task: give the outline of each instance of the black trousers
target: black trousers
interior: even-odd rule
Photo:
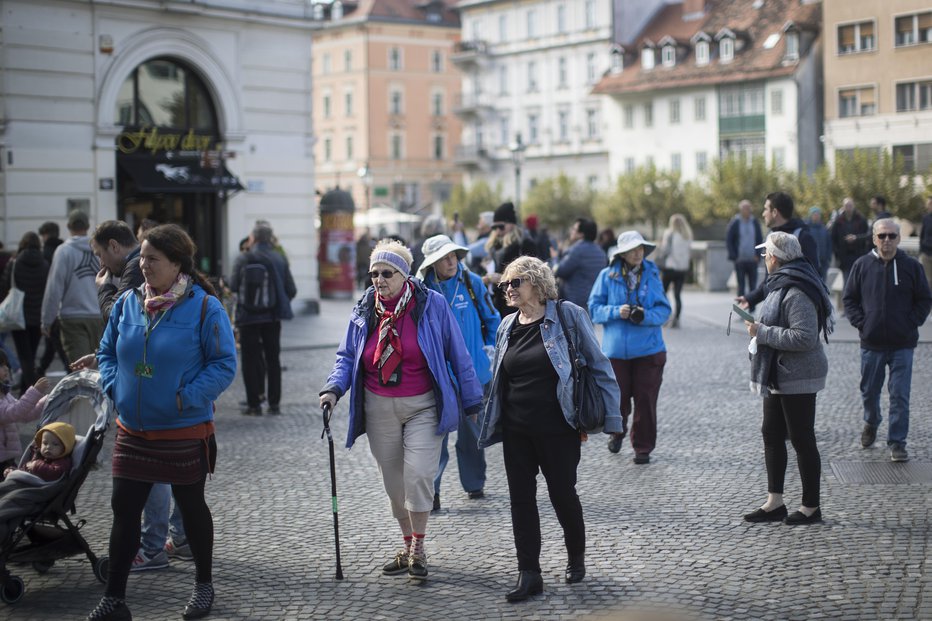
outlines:
[[[671,283],[673,284],[674,292],[674,297],[676,306],[674,318],[678,319],[680,317],[682,308],[681,295],[687,274],[687,272],[683,271],[664,269],[662,272],[662,282],[665,295]]]
[[[280,346],[281,321],[240,325],[241,366],[246,392],[248,407],[257,407],[261,404],[259,397],[264,391],[266,374],[268,379],[268,405],[273,406],[279,405],[281,400],[281,379]]]
[[[503,453],[510,498],[513,529],[519,569],[540,572],[541,530],[536,494],[537,472],[542,472],[546,481],[550,500],[564,533],[564,540],[569,557],[583,555],[585,551],[585,528],[582,508],[576,491],[577,469],[580,458],[581,439],[575,434],[553,435],[530,435],[505,429],[503,437]]]
[[[67,373],[68,372],[69,362],[61,342],[60,335],[60,323],[56,320],[52,325],[50,329],[50,336],[44,339],[45,345],[44,351],[38,366],[37,373],[40,376],[45,374],[57,354],[61,361]]]
[[[16,330],[12,331],[12,335],[16,350],[21,366],[22,374],[20,394],[24,393],[27,389],[33,385],[38,378],[36,371],[36,355],[39,343],[42,336],[40,326],[36,325],[34,326],[28,326],[23,330]]]
[[[802,489],[802,505],[808,507],[818,507],[820,503],[820,488],[821,462],[814,431],[816,393],[806,394],[788,395],[772,394],[764,398],[762,432],[768,481],[768,492],[782,494],[784,489],[784,480],[788,460],[786,446],[786,441],[788,437],[796,451]]]
[[[111,504],[114,516],[113,525],[110,536],[109,551],[110,566],[105,593],[109,596],[123,599],[132,561],[140,547],[141,521],[142,512],[153,484],[121,478],[114,478],[113,483]],[[212,557],[214,534],[212,516],[205,500],[204,493],[206,478],[192,485],[172,485],[172,494],[181,512],[187,540],[194,558],[196,582],[212,582]]]

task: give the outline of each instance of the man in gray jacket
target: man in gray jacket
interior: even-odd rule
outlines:
[[[87,215],[77,209],[69,214],[67,227],[72,236],[55,250],[44,295],[41,317],[42,332],[48,337],[52,325],[56,320],[60,323],[62,344],[70,363],[85,355],[96,351],[103,331],[103,322],[98,303],[95,279],[99,269],[99,262],[91,249],[88,236],[89,222]]]

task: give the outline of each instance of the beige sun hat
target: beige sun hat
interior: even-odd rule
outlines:
[[[452,252],[456,252],[458,260],[462,260],[468,252],[468,249],[455,243],[446,235],[436,235],[424,241],[421,248],[425,257],[417,273],[418,278],[423,279],[428,269],[435,263]]]
[[[610,257],[612,262],[621,255],[640,246],[644,246],[644,257],[648,256],[656,247],[656,245],[645,240],[640,232],[632,230],[623,232],[618,236],[616,246],[611,250]]]

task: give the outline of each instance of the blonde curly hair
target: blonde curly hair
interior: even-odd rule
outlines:
[[[558,300],[558,290],[552,270],[548,265],[536,257],[526,256],[521,256],[512,261],[506,268],[502,275],[501,282],[505,282],[515,278],[527,279],[538,295],[542,304],[548,300]]]

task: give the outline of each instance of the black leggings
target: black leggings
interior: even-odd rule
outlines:
[[[673,284],[674,292],[674,296],[676,307],[674,316],[677,320],[680,316],[682,307],[681,294],[683,288],[687,273],[686,271],[681,271],[664,269],[662,272],[662,282],[665,295],[671,283]]]
[[[816,393],[790,395],[772,394],[764,398],[762,431],[768,480],[768,492],[782,494],[784,489],[784,480],[788,459],[785,441],[788,437],[796,452],[802,490],[802,505],[808,507],[818,507],[820,503],[820,485],[821,463],[814,430],[814,421],[816,405]]]
[[[111,503],[114,517],[109,546],[109,572],[105,595],[125,599],[126,584],[132,562],[140,546],[141,525],[140,520],[153,483],[144,482],[114,477]],[[205,478],[191,485],[172,485],[173,496],[181,512],[188,543],[193,554],[196,570],[196,582],[212,582],[212,552],[214,535],[212,517],[204,496]]]

